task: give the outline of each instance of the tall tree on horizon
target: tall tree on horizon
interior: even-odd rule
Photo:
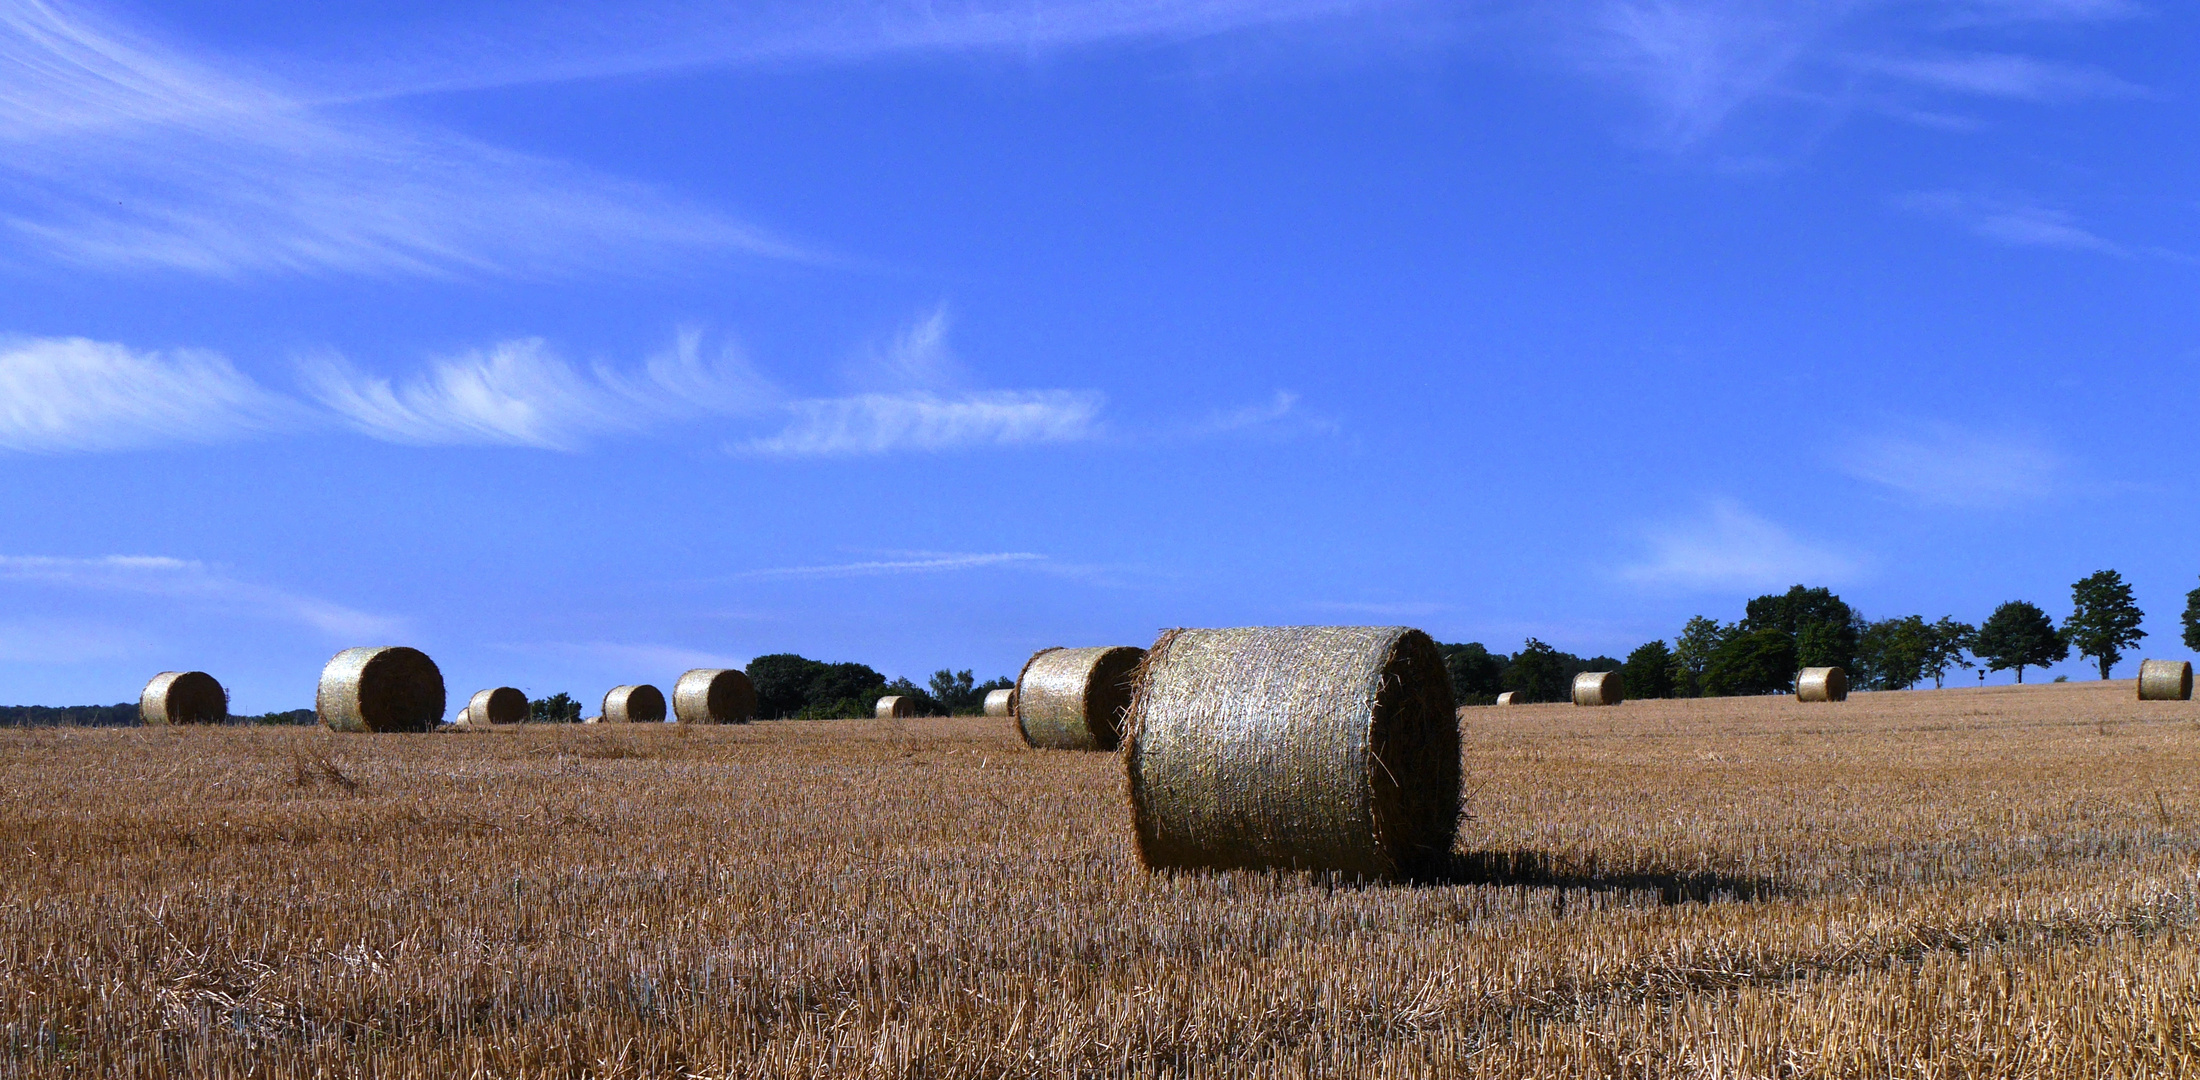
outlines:
[[[2187,593],[2187,604],[2183,617],[2183,641],[2187,648],[2200,652],[2200,588]]]
[[[1975,645],[1978,629],[1947,616],[1943,616],[1930,625],[1921,670],[1933,678],[1936,690],[1942,688],[1945,674],[1951,665],[1969,669],[1975,666],[1964,654]]]
[[[2015,669],[2017,682],[2021,684],[2025,666],[2046,667],[2069,657],[2069,646],[2045,612],[2036,605],[2021,600],[2000,604],[1979,630],[1971,651],[1988,662],[1989,670]]]
[[[2062,635],[2081,656],[2096,659],[2103,680],[2107,679],[2114,664],[2122,658],[2124,649],[2135,647],[2147,634],[2140,626],[2143,616],[2135,601],[2133,591],[2116,570],[2097,571],[2072,585],[2073,611],[2063,624]]]

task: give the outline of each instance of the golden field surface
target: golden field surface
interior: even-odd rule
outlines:
[[[766,722],[727,728],[555,726],[408,736],[337,735],[316,729],[52,729],[0,732],[0,1076],[342,1077],[1034,1076],[2125,1077],[2200,1074],[2200,702],[2139,703],[2124,682],[1856,695],[1841,705],[1801,705],[1788,698],[1468,709],[1462,722],[1467,790],[1456,865],[1443,881],[1374,886],[1284,874],[1147,874],[1136,865],[1114,756],[1026,751],[1003,720]]]

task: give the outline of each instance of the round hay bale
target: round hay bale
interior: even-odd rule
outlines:
[[[2137,690],[2139,700],[2191,700],[2193,687],[2192,665],[2187,661],[2143,660],[2140,667]]]
[[[751,681],[743,671],[731,669],[693,669],[682,675],[676,683],[672,703],[674,718],[681,723],[745,723],[753,719],[756,710],[757,696]]]
[[[876,702],[875,717],[881,719],[914,717],[916,713],[916,704],[913,698],[900,695],[883,696]]]
[[[1523,704],[1517,696],[1519,691],[1505,691],[1498,694],[1495,703],[1499,706],[1511,706],[1517,704]]]
[[[1577,674],[1572,685],[1572,699],[1575,706],[1615,706],[1621,704],[1624,698],[1621,674],[1616,671],[1586,672]]]
[[[419,732],[432,730],[439,722],[446,704],[444,683],[438,668],[426,654],[408,647],[360,647],[340,651],[325,667],[317,688],[316,711],[320,720],[332,730],[352,732]]]
[[[217,680],[206,673],[197,671],[171,672],[156,674],[141,691],[140,719],[146,725],[221,723],[227,720],[227,693]]]
[[[649,684],[620,685],[607,692],[602,703],[602,721],[609,723],[663,723],[667,717],[666,699],[660,690]]]
[[[1016,692],[1013,688],[990,690],[985,698],[984,714],[989,717],[1008,717],[1016,714]]]
[[[1123,713],[1128,709],[1135,687],[1134,676],[1146,651],[1134,646],[1055,648],[1042,650],[1029,659],[1020,674],[1015,692],[1019,732],[1028,746],[1040,749],[1114,751],[1119,743]]]
[[[1799,702],[1839,702],[1845,700],[1847,693],[1847,681],[1845,673],[1840,667],[1814,667],[1802,669],[1797,676],[1796,695]]]
[[[1450,858],[1460,803],[1460,747],[1450,683],[1437,647],[1425,633],[1404,627],[1293,627],[1171,630],[1157,640],[1140,670],[1124,738],[1126,777],[1138,852],[1147,868],[1298,869],[1390,879],[1438,867]]]
[[[485,723],[499,725],[525,722],[529,717],[530,704],[525,692],[511,686],[480,690],[472,696],[467,707],[461,714],[461,720],[474,724]]]

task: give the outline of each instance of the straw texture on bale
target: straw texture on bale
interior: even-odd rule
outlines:
[[[2137,683],[2139,700],[2191,700],[2193,684],[2192,664],[2186,661],[2142,660]]]
[[[1016,691],[1012,688],[989,691],[985,699],[984,712],[987,717],[1006,717],[1014,715],[1016,710]]]
[[[734,669],[693,669],[682,675],[676,683],[672,703],[674,717],[679,723],[698,724],[746,723],[755,716],[757,697],[752,682],[744,672]]]
[[[1839,702],[1845,700],[1848,688],[1845,672],[1839,667],[1813,667],[1802,669],[1797,678],[1796,693],[1799,702]]]
[[[1114,751],[1119,744],[1123,713],[1128,709],[1134,690],[1134,677],[1146,651],[1135,646],[1051,648],[1035,653],[1021,671],[1015,693],[1019,731],[1027,745],[1038,749]]]
[[[1147,868],[1302,869],[1377,878],[1407,876],[1440,866],[1450,858],[1460,801],[1460,743],[1449,680],[1436,644],[1421,631],[1400,627],[1292,627],[1170,630],[1156,641],[1140,670],[1124,738],[1126,780],[1139,856]]]
[[[1517,696],[1518,691],[1505,691],[1497,695],[1495,704],[1501,706],[1510,706],[1522,703]]]
[[[319,720],[332,730],[352,732],[416,732],[432,730],[439,723],[446,704],[444,681],[435,663],[424,653],[408,647],[360,647],[341,651],[325,666],[316,693],[316,710]]]
[[[602,720],[611,723],[664,723],[667,714],[666,699],[660,690],[649,684],[620,685],[607,692],[602,703]]]
[[[480,690],[472,696],[466,709],[461,712],[459,720],[473,724],[508,724],[524,722],[529,716],[529,702],[524,692],[511,686]]]
[[[207,723],[219,724],[227,720],[227,695],[217,680],[203,671],[162,672],[153,677],[141,692],[140,719],[148,725]]]
[[[1612,706],[1621,704],[1624,698],[1621,674],[1615,671],[1585,672],[1576,675],[1572,685],[1572,699],[1575,706]]]
[[[914,717],[916,713],[916,705],[912,698],[899,695],[881,697],[876,703],[875,718],[899,718]]]

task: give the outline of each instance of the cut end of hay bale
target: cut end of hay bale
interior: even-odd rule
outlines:
[[[2191,700],[2193,687],[2193,671],[2191,663],[2184,661],[2142,660],[2137,683],[2139,700]]]
[[[1114,751],[1119,744],[1124,716],[1134,695],[1136,671],[1147,652],[1131,646],[1044,649],[1030,657],[1020,674],[1014,696],[1019,731],[1027,745],[1039,749]]]
[[[1572,683],[1572,701],[1577,706],[1614,706],[1622,703],[1624,696],[1621,674],[1616,671],[1579,673]]]
[[[1142,666],[1124,740],[1126,779],[1139,855],[1148,868],[1283,869],[1326,871],[1377,879],[1413,875],[1450,858],[1460,801],[1459,739],[1450,683],[1435,643],[1424,633],[1405,627],[1285,627],[1169,630],[1154,645]]]
[[[913,698],[900,695],[891,695],[878,698],[875,709],[875,717],[882,719],[915,717],[916,705]]]
[[[734,669],[695,669],[684,673],[676,683],[672,701],[674,717],[680,723],[701,724],[745,723],[753,718],[756,710],[757,696],[751,681],[744,672]]]
[[[418,732],[431,730],[439,724],[446,704],[444,681],[435,663],[421,651],[406,647],[360,647],[341,651],[325,666],[317,689],[316,710],[320,721],[333,730],[355,732]]]
[[[227,694],[217,680],[202,671],[161,672],[150,680],[141,693],[140,720],[147,725],[222,723],[227,720]]]
[[[457,722],[498,725],[521,723],[529,718],[529,702],[524,692],[511,686],[480,690],[472,696],[467,707],[461,712]]]
[[[1519,691],[1506,691],[1498,694],[1495,703],[1499,706],[1510,706],[1523,703],[1518,696]]]
[[[1001,718],[1016,715],[1016,691],[1012,688],[989,691],[984,701],[984,714],[989,717]]]
[[[1797,699],[1802,702],[1838,702],[1846,700],[1848,688],[1845,672],[1839,667],[1813,667],[1802,669],[1797,676],[1796,691]]]
[[[667,713],[666,699],[660,689],[648,684],[616,686],[604,696],[602,707],[602,721],[612,723],[664,723]]]

